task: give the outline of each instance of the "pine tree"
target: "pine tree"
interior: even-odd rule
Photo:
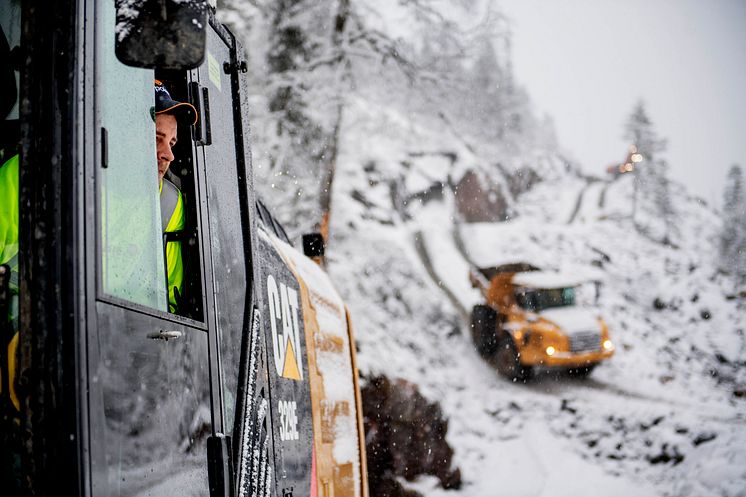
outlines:
[[[505,131],[504,127],[505,119],[503,110],[505,93],[504,75],[495,50],[491,34],[487,33],[480,36],[475,63],[471,73],[469,93],[470,97],[466,102],[470,104],[466,110],[468,114],[475,117],[475,131],[483,134],[486,140],[502,140]]]
[[[746,280],[746,192],[744,192],[744,179],[742,170],[739,165],[733,164],[730,169],[727,176],[723,200],[723,230],[720,237],[720,259],[721,269],[727,273],[731,274],[738,280]]]
[[[636,104],[625,125],[625,138],[630,141],[635,148],[637,161],[634,173],[634,185],[632,218],[638,228],[648,230],[652,229],[654,222],[660,221],[662,225],[660,234],[662,243],[670,244],[677,237],[675,220],[676,214],[670,193],[670,183],[667,173],[667,164],[662,155],[666,148],[666,141],[658,136],[641,100]]]
[[[277,115],[278,135],[288,134],[296,139],[296,143],[307,145],[318,137],[318,127],[308,115],[308,105],[304,93],[304,88],[295,74],[300,70],[304,70],[308,62],[313,57],[313,48],[302,15],[308,0],[279,0],[272,5],[273,15],[270,36],[270,50],[267,56],[268,69],[278,82],[269,101],[269,110]]]
[[[664,160],[660,160],[658,164],[654,169],[655,173],[655,178],[652,184],[654,189],[653,193],[653,202],[656,212],[660,215],[664,225],[664,236],[662,240],[664,244],[673,244],[674,240],[679,237],[676,220],[676,214],[671,193],[670,182],[668,174],[668,163]]]
[[[346,109],[357,108],[357,99],[349,95],[365,95],[393,109],[403,109],[403,115],[441,122],[470,152],[499,156],[502,162],[515,162],[529,155],[538,143],[553,145],[551,122],[543,126],[533,114],[527,92],[512,80],[510,28],[505,16],[490,7],[462,1],[457,8],[473,14],[474,22],[454,21],[450,7],[427,0],[402,0],[395,9],[412,23],[404,37],[384,28],[388,3],[336,0],[224,0],[223,18],[243,40],[247,48],[252,88],[254,154],[259,190],[292,235],[326,225],[332,208],[335,174],[346,128],[357,119]],[[482,166],[487,170],[500,160]]]

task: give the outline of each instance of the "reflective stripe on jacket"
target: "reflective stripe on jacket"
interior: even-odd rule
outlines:
[[[15,408],[19,410],[20,406],[15,390],[16,352],[18,341],[18,291],[19,285],[18,274],[19,226],[19,157],[17,153],[0,166],[0,264],[6,264],[11,268],[10,287],[11,298],[8,316],[0,316],[0,319],[6,319],[11,322],[12,335],[0,337],[0,346],[7,347],[7,354],[8,362],[7,366],[9,385],[10,399]],[[2,395],[3,378],[0,376],[0,395]],[[0,375],[6,370],[5,365],[0,368]]]
[[[185,220],[182,195],[179,189],[172,183],[164,178],[160,186],[160,196],[162,225],[164,233],[182,231],[185,225]],[[175,312],[177,308],[177,303],[174,288],[178,289],[179,294],[183,296],[183,267],[181,247],[181,242],[168,242],[166,249],[166,260],[168,280],[169,312]]]

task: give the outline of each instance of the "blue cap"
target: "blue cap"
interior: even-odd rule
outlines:
[[[168,91],[161,81],[155,80],[154,84],[155,96],[155,105],[154,114],[170,114],[176,117],[178,123],[189,126],[193,125],[197,123],[198,117],[196,110],[192,104],[177,101],[173,99]]]

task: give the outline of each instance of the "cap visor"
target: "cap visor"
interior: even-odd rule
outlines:
[[[156,115],[161,114],[173,114],[181,124],[192,125],[196,124],[198,120],[198,115],[194,106],[188,103],[181,102],[165,109],[155,112]]]

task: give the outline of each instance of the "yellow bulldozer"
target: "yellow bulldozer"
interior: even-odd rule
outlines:
[[[536,368],[562,368],[577,376],[587,376],[597,364],[613,356],[615,348],[610,338],[608,327],[595,306],[600,289],[600,282],[553,271],[543,271],[529,263],[511,263],[492,267],[472,268],[470,275],[471,286],[480,289],[486,303],[473,306],[471,317],[471,333],[476,348],[481,355],[495,365],[500,373],[515,381],[525,381],[532,377]]]

